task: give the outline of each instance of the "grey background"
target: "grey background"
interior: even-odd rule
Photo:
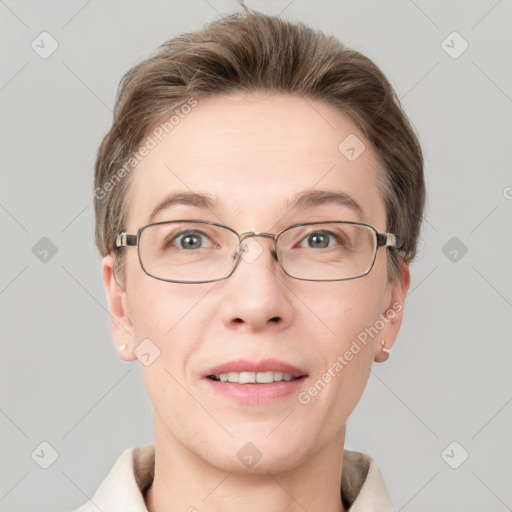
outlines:
[[[512,175],[510,171],[512,130],[511,1],[381,1],[247,1],[250,7],[306,22],[336,36],[374,59],[394,84],[419,135],[425,151],[428,204],[418,259],[412,266],[412,283],[406,305],[405,323],[387,364],[375,366],[363,398],[349,421],[347,446],[370,454],[378,461],[397,509],[407,511],[512,511],[511,275]],[[109,127],[116,88],[123,73],[167,39],[237,9],[235,1],[193,0],[188,2],[97,0],[35,2],[0,0],[1,74],[0,78],[2,183],[0,190],[0,215],[3,259],[0,268],[0,309],[2,318],[0,411],[1,449],[0,510],[5,511],[68,511],[89,499],[124,448],[153,440],[151,410],[136,363],[122,363],[111,340],[100,273],[100,259],[93,244],[92,171],[97,146]],[[58,49],[45,60],[30,47],[45,30],[58,42]],[[456,30],[470,46],[456,59],[444,51],[459,52],[463,42],[455,36],[441,42]],[[39,466],[52,456],[46,440],[59,455],[47,470]],[[58,251],[41,262],[47,242],[49,238]]]

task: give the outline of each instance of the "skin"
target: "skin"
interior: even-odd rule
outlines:
[[[103,278],[108,295],[114,341],[124,361],[134,361],[133,349],[147,337],[160,349],[160,356],[149,366],[138,363],[154,410],[156,461],[154,482],[144,497],[149,512],[197,510],[204,511],[232,510],[239,505],[245,511],[344,510],[339,495],[346,421],[362,395],[373,362],[387,359],[380,344],[383,339],[390,350],[402,323],[403,308],[307,405],[300,404],[295,393],[272,404],[241,405],[212,391],[199,374],[209,367],[239,358],[254,360],[276,358],[308,370],[303,389],[307,389],[348,349],[355,338],[395,305],[403,305],[409,285],[409,267],[402,263],[400,280],[387,283],[385,248],[379,248],[373,270],[363,278],[338,282],[313,282],[296,280],[286,275],[272,255],[273,241],[267,238],[251,238],[248,243],[257,243],[265,250],[252,264],[242,261],[231,277],[215,283],[189,284],[163,282],[147,276],[140,267],[135,247],[126,249],[126,280],[120,284],[113,278],[113,254],[103,259]],[[154,221],[193,218],[222,222],[240,233],[254,230],[276,232],[292,224],[317,220],[357,220],[373,225],[380,232],[386,232],[386,214],[377,179],[377,157],[370,144],[349,117],[318,100],[303,99],[289,95],[251,94],[201,98],[196,106],[133,171],[126,228],[129,234],[148,223],[151,211],[169,192],[184,191],[206,192],[216,196],[222,205],[212,211],[182,204],[159,213]],[[296,193],[310,189],[343,191],[351,195],[363,209],[362,219],[347,207],[331,204],[300,211],[287,211],[283,204]],[[367,149],[352,163],[337,148],[348,134],[357,134]],[[263,455],[258,463],[248,469],[236,455],[247,442],[253,443]]]

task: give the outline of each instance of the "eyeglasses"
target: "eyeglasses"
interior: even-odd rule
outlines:
[[[194,220],[175,220],[153,223],[141,227],[135,236],[122,231],[116,237],[115,248],[137,246],[140,264],[146,274],[159,280],[178,283],[203,283],[223,280],[231,276],[246,251],[245,240],[250,237],[265,237],[274,239],[275,247],[273,254],[287,275],[296,279],[311,281],[339,281],[359,278],[369,273],[373,266],[379,246],[398,249],[398,238],[391,233],[378,233],[374,227],[363,223],[344,221],[311,222],[289,226],[276,234],[255,231],[239,234],[231,228],[214,222]]]

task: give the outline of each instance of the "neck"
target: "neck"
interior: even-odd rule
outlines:
[[[264,470],[257,473],[243,473],[221,469],[212,465],[176,440],[166,427],[162,427],[155,417],[155,474],[153,482],[144,497],[148,512],[213,512],[224,510],[242,509],[246,512],[254,512],[264,510],[268,512],[302,512],[306,510],[321,510],[325,512],[345,512],[341,499],[340,491],[345,430],[340,431],[320,452],[296,467],[283,471]]]

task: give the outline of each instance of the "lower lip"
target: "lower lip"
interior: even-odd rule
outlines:
[[[282,381],[264,384],[243,384],[217,381],[209,378],[204,378],[214,391],[238,402],[244,404],[259,404],[270,403],[297,392],[305,384],[306,376],[298,379],[287,381]]]

